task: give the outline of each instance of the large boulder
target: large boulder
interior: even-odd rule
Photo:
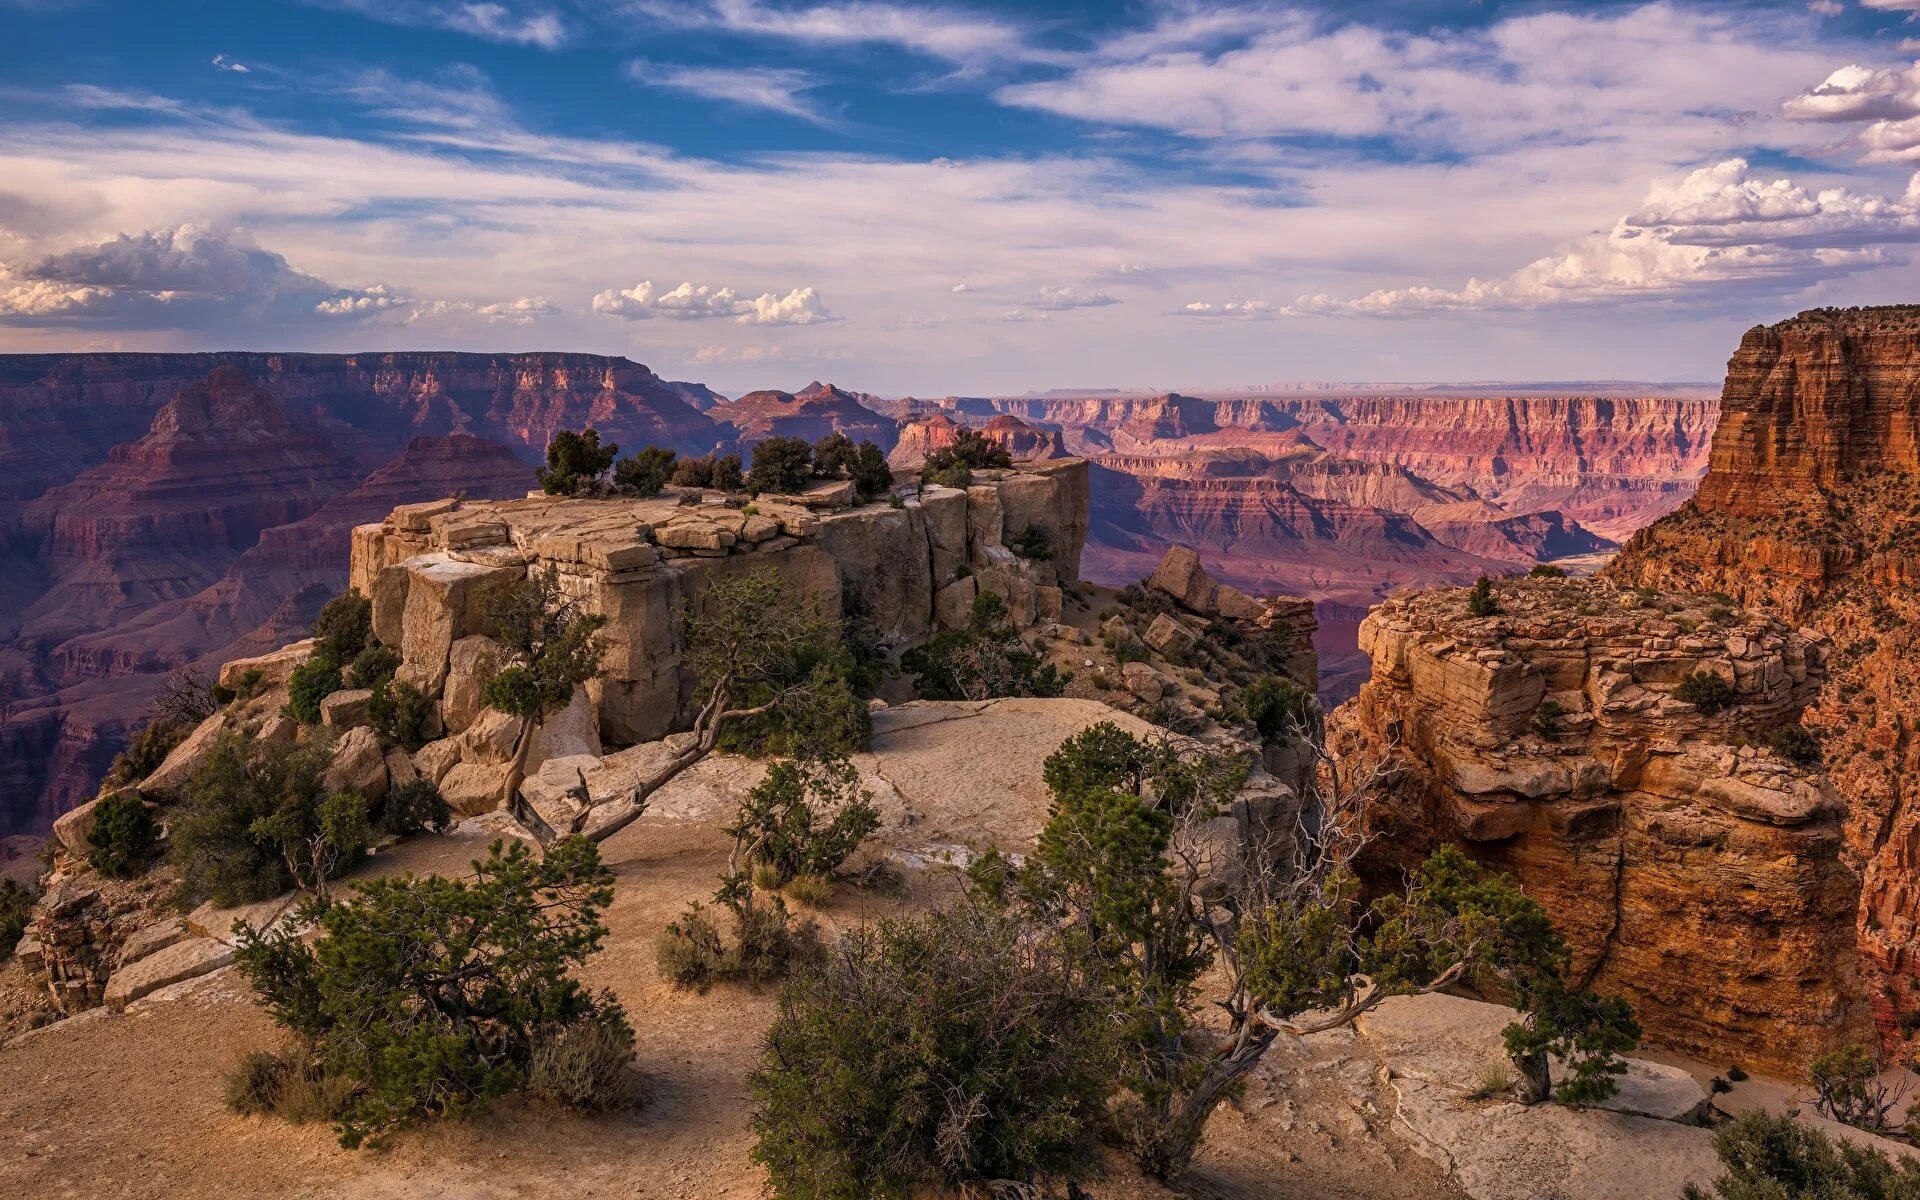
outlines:
[[[1166,595],[1190,611],[1204,615],[1215,612],[1217,586],[1205,570],[1197,554],[1190,548],[1176,545],[1169,548],[1149,579],[1147,586]]]
[[[409,560],[404,564],[407,575],[401,647],[403,661],[400,676],[430,696],[439,694],[446,678],[452,645],[459,639],[485,631],[484,600],[488,595],[526,577],[525,564],[488,555],[475,555],[480,561],[437,552]]]
[[[832,556],[839,572],[843,602],[873,627],[881,641],[893,646],[924,638],[929,632],[933,606],[933,576],[925,519],[921,508],[869,506],[826,517],[817,536],[818,544]]]
[[[480,714],[484,706],[482,696],[486,684],[498,671],[504,658],[504,649],[492,638],[481,633],[458,639],[450,648],[448,673],[444,686],[440,708],[443,724],[448,734],[457,734],[468,728]]]
[[[493,764],[462,762],[452,767],[439,782],[440,792],[455,814],[461,817],[470,817],[493,811],[498,805],[507,770],[505,764]]]
[[[97,822],[100,799],[96,798],[67,811],[55,820],[52,831],[55,839],[68,854],[83,858],[89,854],[91,847],[88,839]]]
[[[598,715],[587,691],[584,687],[575,689],[568,705],[559,711],[550,715],[535,728],[528,758],[528,770],[532,771],[549,759],[581,755],[598,756],[601,752]]]
[[[360,726],[347,731],[335,744],[332,760],[322,778],[323,784],[329,793],[352,792],[369,801],[378,800],[386,794],[388,787],[388,773],[385,754],[377,736],[370,727]]]
[[[320,704],[321,723],[325,726],[338,729],[349,729],[367,724],[370,705],[373,695],[372,689],[359,688],[336,691],[323,698]]]
[[[173,749],[156,769],[138,785],[143,792],[172,792],[182,787],[211,753],[216,742],[226,730],[226,718],[224,714],[217,713],[202,722],[177,746]]]
[[[230,660],[221,666],[217,679],[221,687],[236,691],[251,676],[257,687],[266,688],[286,685],[295,670],[311,657],[315,643],[313,639],[306,639],[261,656]]]

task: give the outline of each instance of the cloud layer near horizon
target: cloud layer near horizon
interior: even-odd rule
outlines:
[[[669,371],[713,370],[721,384],[761,383],[770,365],[880,390],[942,391],[1080,383],[1235,382],[1329,374],[1378,359],[1380,337],[1413,375],[1705,374],[1737,325],[1811,303],[1900,298],[1920,231],[1920,67],[1820,33],[1812,13],[1656,4],[1591,12],[1537,12],[1420,33],[1297,9],[1167,4],[1137,23],[1066,40],[1005,13],[876,3],[766,4],[737,0],[657,6],[638,0],[620,11],[762,54],[751,66],[676,62],[611,46],[605,86],[643,106],[655,95],[710,107],[732,136],[768,139],[753,152],[667,143],[593,119],[558,120],[539,94],[471,64],[418,72],[378,61],[355,73],[295,73],[246,48],[247,73],[202,68],[234,89],[224,102],[79,78],[28,97],[9,91],[0,152],[0,345],[46,349],[87,331],[129,346],[286,345],[492,344],[509,327],[518,344],[620,350]],[[313,0],[320,10],[535,56],[586,53],[604,5]],[[821,52],[905,56],[888,85],[903,97],[937,94],[1046,132],[1000,153],[904,154]],[[1592,333],[1567,346],[1540,335],[1575,310]],[[326,120],[290,116],[285,97],[312,97]]]

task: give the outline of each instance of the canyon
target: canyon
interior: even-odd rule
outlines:
[[[1331,702],[1353,694],[1367,671],[1354,639],[1365,609],[1399,589],[1512,573],[1537,561],[1601,551],[1688,496],[1702,464],[1715,406],[1702,396],[1393,394],[1238,396],[1120,394],[890,400],[823,384],[726,398],[699,384],[670,381],[627,359],[581,354],[96,354],[0,356],[0,789],[0,834],[37,833],[88,794],[173,668],[202,672],[287,640],[347,578],[345,531],[399,505],[460,492],[473,499],[517,497],[533,485],[531,469],[554,430],[592,426],[628,452],[653,443],[690,455],[745,451],[767,435],[873,439],[903,472],[973,427],[1024,462],[1086,457],[1090,525],[1081,575],[1111,585],[1145,578],[1170,543],[1194,546],[1217,578],[1255,592],[1288,591],[1317,603],[1323,690]]]
[[[1730,603],[1766,610],[1819,630],[1834,643],[1826,682],[1804,717],[1848,810],[1844,830],[1849,859],[1862,878],[1856,933],[1879,1031],[1890,1050],[1909,1047],[1920,1002],[1912,977],[1920,956],[1920,756],[1914,733],[1920,712],[1913,685],[1920,656],[1920,306],[1811,310],[1779,324],[1749,329],[1728,365],[1722,420],[1700,492],[1690,503],[1632,537],[1605,573],[1623,584],[1722,593]]]

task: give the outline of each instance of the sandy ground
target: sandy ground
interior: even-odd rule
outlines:
[[[617,993],[636,1026],[643,1102],[631,1111],[595,1118],[515,1100],[472,1120],[409,1132],[382,1151],[342,1151],[329,1128],[231,1116],[221,1105],[222,1075],[244,1052],[276,1044],[276,1033],[231,969],[168,989],[117,1015],[100,1010],[23,1036],[0,1051],[0,1196],[45,1198],[410,1197],[486,1200],[496,1197],[758,1197],[764,1177],[750,1162],[748,1077],[773,1010],[773,993],[728,985],[702,996],[669,988],[654,968],[654,940],[689,900],[709,897],[729,844],[712,821],[650,815],[607,841],[602,853],[617,877],[606,948],[582,972],[590,984]],[[1182,1188],[1197,1197],[1317,1200],[1449,1200],[1460,1195],[1433,1166],[1413,1155],[1382,1112],[1327,1081],[1303,1050],[1277,1049],[1237,1106],[1222,1107],[1210,1126],[1207,1148]],[[884,894],[843,891],[822,919],[829,928],[923,905],[946,885],[941,874],[907,870],[902,888]],[[368,870],[458,872],[486,846],[484,833],[419,839],[378,857]],[[1118,1165],[1088,1189],[1103,1200],[1169,1196]],[[924,811],[907,757],[895,761],[903,791]],[[943,813],[913,823],[927,834],[956,832]],[[740,766],[715,763],[713,777],[740,786]]]

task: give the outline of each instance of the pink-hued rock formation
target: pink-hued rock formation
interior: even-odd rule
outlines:
[[[1912,684],[1920,676],[1920,306],[1807,311],[1786,322],[1749,330],[1728,365],[1721,426],[1714,439],[1709,471],[1694,502],[1635,536],[1607,571],[1622,582],[1724,593],[1730,601],[1820,628],[1836,645],[1831,674],[1806,723],[1824,735],[1823,756],[1846,803],[1848,855],[1863,876],[1858,931],[1882,1034],[1894,1048],[1910,1041],[1920,994],[1913,981],[1920,958],[1920,698]]]
[[[815,381],[797,393],[768,390],[751,392],[708,409],[708,415],[737,431],[738,440],[744,448],[772,436],[795,437],[810,443],[837,432],[857,442],[873,440],[884,452],[892,449],[899,436],[899,423],[862,404],[859,397],[832,385]]]
[[[1059,431],[1037,428],[1015,417],[1003,415],[993,418],[978,428],[978,432],[1006,449],[1015,462],[1065,458],[1067,454]],[[897,469],[918,469],[930,453],[954,444],[965,426],[944,413],[936,413],[930,416],[909,421],[900,431],[899,441],[889,456],[890,463]]]

